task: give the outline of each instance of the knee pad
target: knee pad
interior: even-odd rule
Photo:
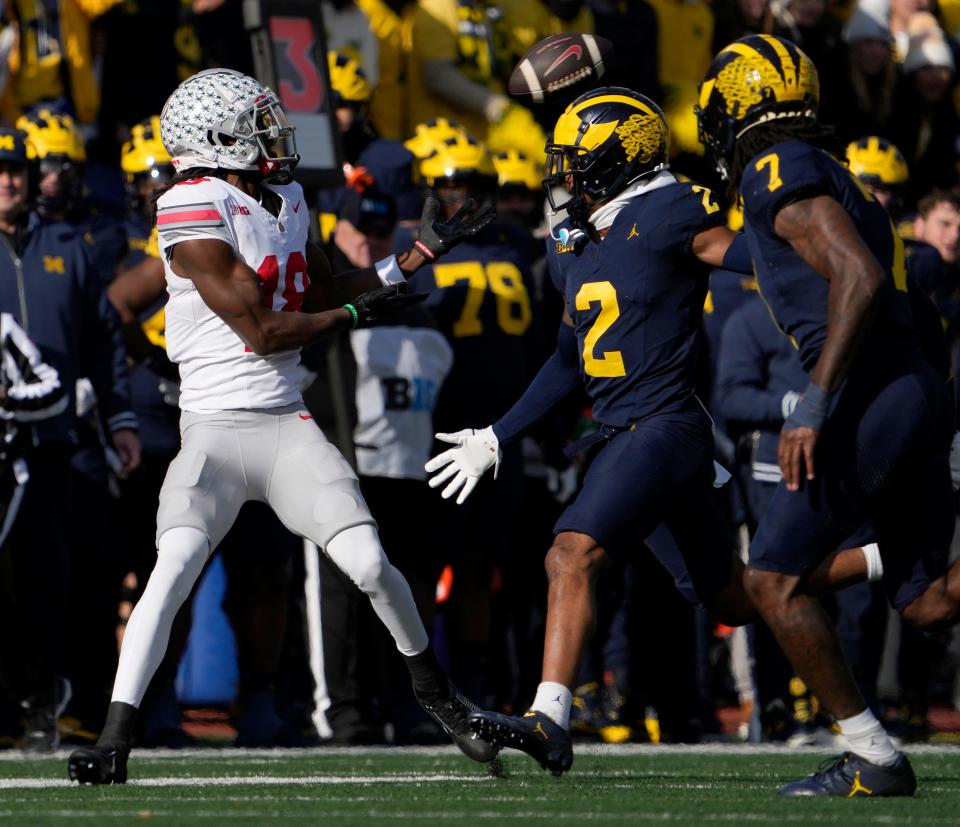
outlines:
[[[383,550],[374,526],[365,524],[352,527],[338,533],[327,545],[326,552],[332,561],[366,594],[378,591],[384,575],[392,567]]]

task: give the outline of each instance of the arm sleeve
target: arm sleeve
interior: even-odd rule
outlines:
[[[723,269],[735,272],[751,275],[753,274],[753,268],[752,259],[746,237],[743,233],[739,233],[729,247],[723,259]]]
[[[767,358],[760,343],[742,313],[734,313],[723,329],[718,384],[720,408],[724,419],[744,427],[755,428],[779,428],[783,422],[783,415],[781,406],[783,394],[767,390]]]
[[[580,380],[578,346],[575,331],[568,325],[561,321],[555,351],[545,363],[517,403],[499,420],[493,426],[493,430],[501,444],[505,445],[516,440],[578,386]]]
[[[81,277],[82,314],[81,373],[90,379],[97,397],[100,416],[107,431],[112,432],[124,429],[138,429],[138,422],[131,405],[131,395],[125,350],[119,316],[108,300],[101,283],[95,276],[92,266],[87,258],[87,265]]]
[[[2,364],[5,392],[0,408],[0,417],[13,419],[20,422],[32,422],[58,415],[66,409],[69,399],[55,369],[43,362],[36,347],[10,315],[5,313],[0,316],[0,339],[2,343]]]

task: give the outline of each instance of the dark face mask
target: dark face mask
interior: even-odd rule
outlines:
[[[583,0],[543,0],[551,12],[562,20],[567,21],[573,20],[579,13],[583,6]]]

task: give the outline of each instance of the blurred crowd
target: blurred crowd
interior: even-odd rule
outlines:
[[[672,169],[724,194],[724,185],[704,159],[693,114],[697,84],[718,48],[748,33],[776,33],[799,44],[821,71],[821,119],[836,126],[837,149],[863,184],[883,202],[905,241],[911,277],[936,303],[954,358],[960,350],[960,172],[959,1],[926,0],[646,0],[322,0],[333,110],[343,163],[344,185],[314,193],[315,235],[337,271],[366,266],[411,244],[428,190],[449,216],[469,201],[496,201],[498,220],[412,280],[430,298],[412,310],[303,352],[311,378],[303,393],[314,419],[354,463],[389,558],[405,575],[452,679],[481,706],[516,712],[539,683],[546,583],[542,565],[554,522],[591,460],[589,453],[566,459],[563,448],[596,427],[584,399],[571,398],[521,444],[506,449],[495,481],[486,478],[462,507],[428,490],[423,464],[435,452],[434,433],[486,426],[507,411],[553,349],[563,303],[545,273],[545,245],[554,244],[541,186],[544,143],[559,109],[529,109],[506,95],[506,79],[524,51],[549,33],[590,32],[611,40],[615,53],[602,82],[634,88],[661,103],[671,130]],[[39,751],[94,739],[103,721],[124,623],[155,561],[156,496],[178,444],[177,370],[164,353],[164,279],[153,224],[152,191],[172,175],[159,134],[159,109],[178,81],[213,65],[254,72],[239,0],[13,0],[3,4],[0,34],[0,121],[21,137],[0,142],[0,309],[15,316],[71,395],[68,409],[38,424],[7,425],[0,448],[0,618],[0,746]],[[443,742],[443,735],[419,710],[394,647],[353,583],[256,503],[247,505],[219,551],[228,582],[223,606],[235,643],[239,675],[231,716],[238,746]],[[720,733],[717,708],[736,706],[741,738],[810,744],[830,733],[828,723],[763,626],[727,630],[684,602],[639,540],[636,558],[613,569],[600,584],[597,631],[582,666],[572,725],[576,734],[602,740],[694,741]],[[714,272],[703,316],[701,397],[716,422],[717,457],[734,475],[717,495],[746,544],[778,479],[776,436],[807,382],[795,352],[773,325],[750,278]],[[838,628],[864,694],[893,731],[906,738],[926,739],[930,704],[960,704],[958,638],[901,629],[878,583],[845,589],[834,600]],[[174,680],[192,628],[188,601],[143,707],[141,745],[188,746]],[[73,225],[76,238],[42,232],[52,220]],[[728,207],[731,228],[743,223],[735,203]],[[29,479],[16,471],[16,456],[26,457]]]

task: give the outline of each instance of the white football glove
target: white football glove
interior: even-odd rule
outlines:
[[[439,433],[435,435],[438,440],[456,445],[425,463],[425,470],[429,473],[440,471],[429,479],[429,487],[436,488],[450,480],[442,492],[442,497],[446,500],[459,491],[456,504],[462,504],[473,490],[484,473],[493,465],[495,480],[501,458],[499,442],[491,426],[481,430],[467,429],[451,434]]]

